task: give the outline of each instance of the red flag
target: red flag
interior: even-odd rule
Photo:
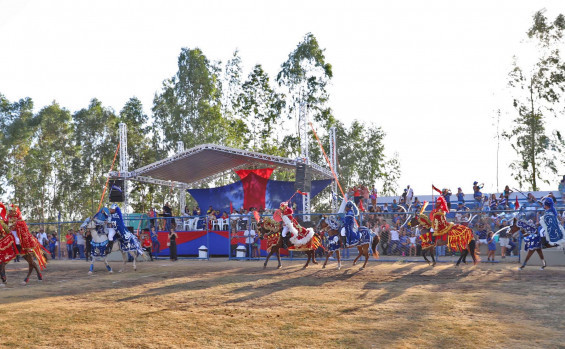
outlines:
[[[443,192],[432,184],[432,189],[436,191],[441,195],[442,193]]]
[[[231,200],[230,203],[230,214],[233,214],[233,206]]]
[[[308,193],[300,191],[301,190],[297,190],[298,193],[305,196],[309,194]]]
[[[515,206],[515,210],[519,209],[520,206],[518,201],[518,197],[516,195]]]
[[[259,213],[255,210],[254,209],[253,214],[257,222],[261,221],[260,220],[260,216]]]
[[[359,203],[359,209],[361,212],[365,212],[365,210],[363,204],[363,203],[362,199]]]

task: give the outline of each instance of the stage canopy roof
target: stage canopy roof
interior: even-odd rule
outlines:
[[[204,144],[178,153],[172,156],[124,174],[113,172],[109,175],[115,178],[121,178],[182,188],[208,182],[219,176],[231,171],[257,165],[265,165],[275,168],[294,170],[299,159],[293,159],[247,151],[218,145]],[[315,164],[310,164],[313,176],[322,179],[332,179],[331,170]]]

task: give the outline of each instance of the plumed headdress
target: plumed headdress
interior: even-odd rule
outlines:
[[[552,198],[550,197],[546,197],[543,202],[544,206],[550,207],[549,208],[548,210],[553,213],[556,217],[558,216],[557,212],[554,206],[554,202]]]
[[[440,209],[446,213],[449,213],[449,211],[446,200],[445,199],[443,196],[439,196],[436,201],[436,206],[439,206]]]

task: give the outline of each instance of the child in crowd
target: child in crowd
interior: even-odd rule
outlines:
[[[488,234],[487,240],[488,250],[487,260],[490,261],[494,261],[496,248],[496,244],[493,236],[494,234],[491,230]]]
[[[416,235],[413,233],[412,233],[409,238],[409,256],[416,256]]]

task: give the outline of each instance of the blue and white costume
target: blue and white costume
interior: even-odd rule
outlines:
[[[524,236],[523,240],[525,244],[525,251],[535,250],[542,248],[541,241],[541,236],[540,232],[533,223],[524,221],[519,221],[515,224],[529,234]]]
[[[341,232],[341,236],[346,236],[347,245],[351,246],[352,245],[358,244],[359,240],[359,236],[356,230],[355,223],[355,218],[360,214],[355,204],[350,200],[346,205],[346,213],[343,219],[343,226]]]
[[[555,244],[564,245],[565,243],[564,237],[565,233],[564,227],[559,223],[557,211],[554,207],[554,203],[552,198],[549,197],[544,200],[544,205],[545,211],[544,215],[540,219],[540,223],[545,233],[541,235],[544,236],[544,234],[548,242]]]

